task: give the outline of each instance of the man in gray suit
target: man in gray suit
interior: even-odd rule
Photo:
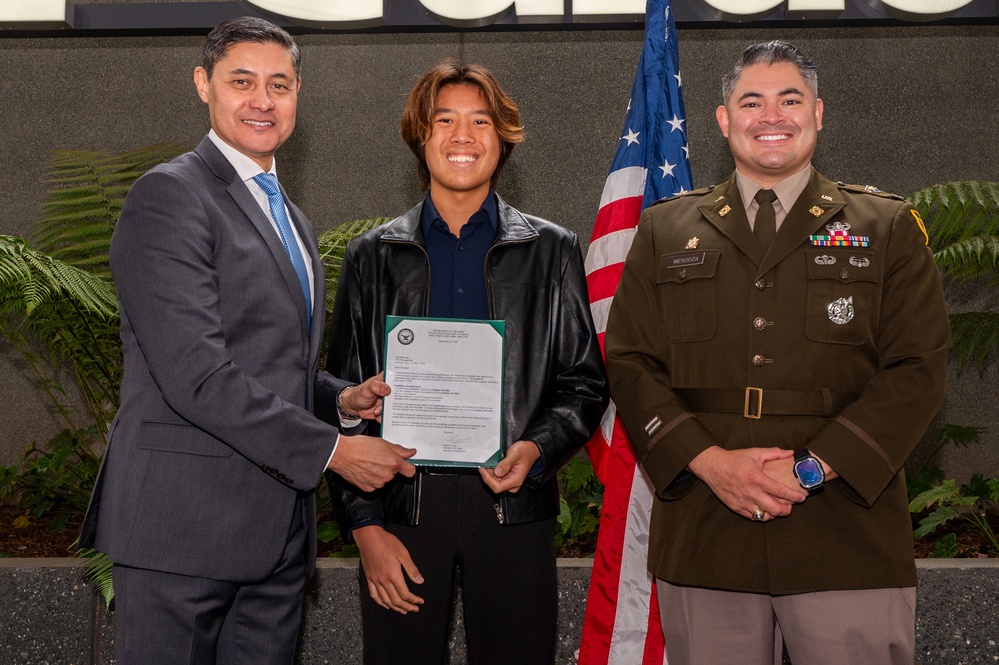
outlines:
[[[388,386],[375,378],[355,387],[316,369],[324,322],[325,287],[315,233],[300,210],[288,202],[277,182],[273,155],[293,131],[300,84],[298,47],[285,31],[261,19],[241,18],[221,24],[208,37],[194,79],[200,97],[208,105],[212,130],[195,150],[140,177],[128,194],[111,244],[111,269],[118,289],[125,368],[120,406],[79,543],[107,552],[114,564],[116,651],[118,665],[291,664],[294,658],[304,586],[315,565],[315,507],[313,491],[324,469],[335,471],[363,490],[376,489],[399,473],[412,477],[411,451],[373,437],[347,436],[311,415],[314,404],[339,415],[342,427],[357,427],[361,418],[376,418]]]

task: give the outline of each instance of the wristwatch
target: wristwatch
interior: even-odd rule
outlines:
[[[802,449],[795,452],[794,456],[794,460],[793,472],[802,488],[806,490],[810,496],[820,493],[824,488],[825,474],[822,464],[806,449]]]

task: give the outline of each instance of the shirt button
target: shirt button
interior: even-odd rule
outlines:
[[[461,288],[460,288],[457,290],[458,294],[463,294],[464,292],[465,291]]]
[[[762,317],[758,317],[753,320],[753,325],[756,330],[760,331],[764,330],[767,324],[766,320]]]
[[[766,360],[764,356],[760,354],[758,354],[753,357],[752,361],[755,367],[762,367],[765,363]]]
[[[463,251],[464,249],[463,245],[459,245],[458,248],[459,251]]]

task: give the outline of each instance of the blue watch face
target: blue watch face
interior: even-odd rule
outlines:
[[[813,458],[804,458],[794,464],[795,474],[803,488],[808,489],[821,485],[824,480],[824,474],[821,465]]]

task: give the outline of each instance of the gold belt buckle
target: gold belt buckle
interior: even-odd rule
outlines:
[[[745,392],[744,417],[752,419],[760,419],[762,415],[763,388],[755,387],[747,387]],[[755,409],[753,413],[749,412],[753,399],[752,395],[755,395]]]

